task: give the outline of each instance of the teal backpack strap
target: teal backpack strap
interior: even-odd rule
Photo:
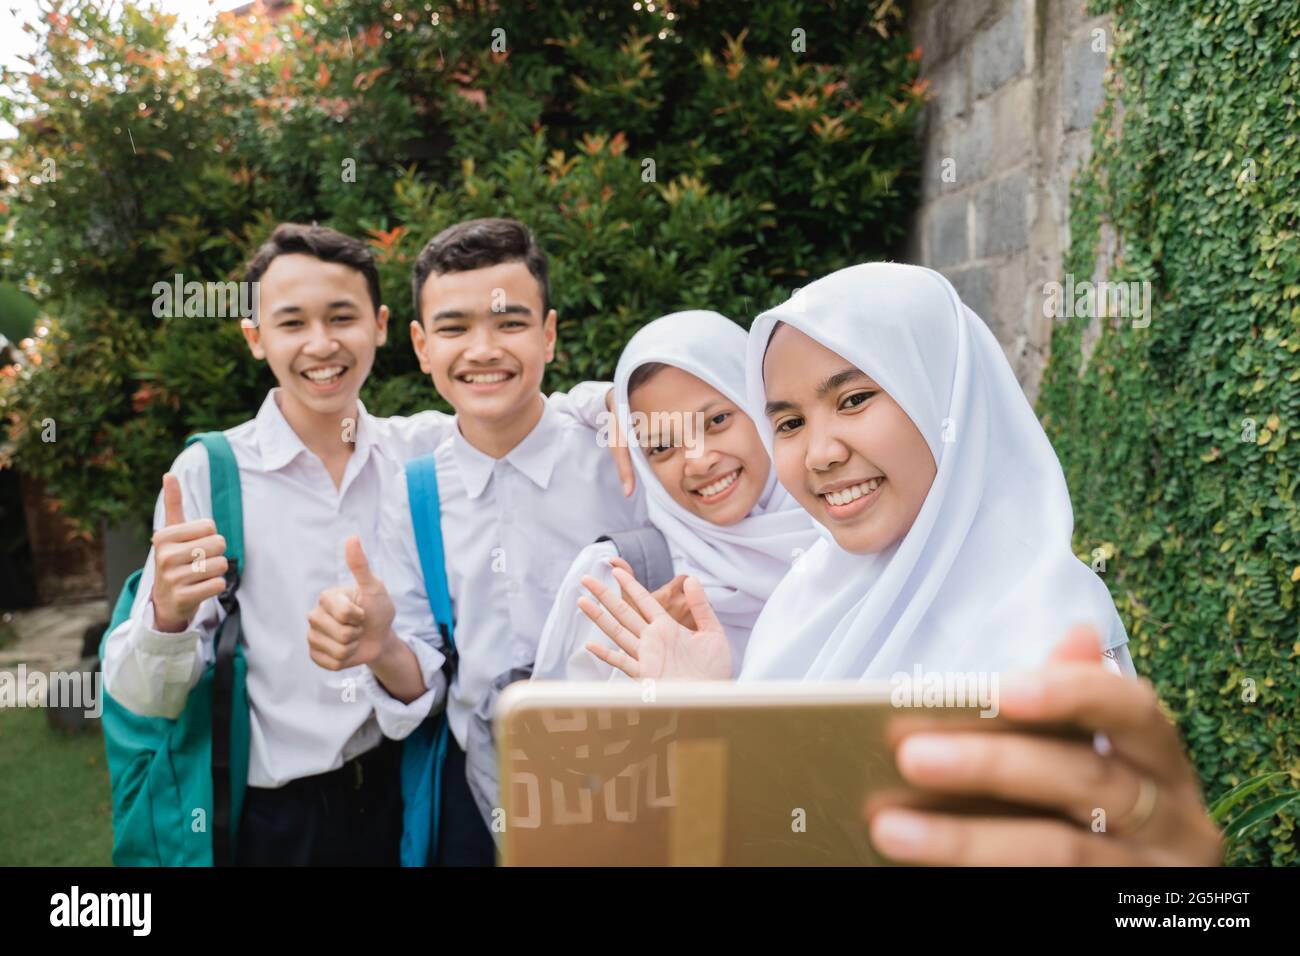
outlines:
[[[439,845],[442,777],[449,740],[449,725],[444,714],[432,718],[407,740],[404,746],[402,771],[405,814],[401,857],[403,865],[424,865],[436,859]],[[434,455],[427,455],[408,462],[405,469],[408,486],[408,499],[419,560],[431,610],[443,640],[446,660],[443,667],[449,691],[456,672],[458,656],[455,648],[453,611],[446,573],[444,546],[441,527],[439,489]]]
[[[236,594],[244,566],[242,496],[237,462],[229,442],[222,432],[208,432],[189,437],[187,446],[197,441],[203,444],[209,457],[212,512],[217,529],[226,541],[225,555],[227,559],[226,589],[217,597],[226,615],[216,636],[211,708],[211,762],[213,795],[212,843],[214,866],[233,865],[238,818],[247,781],[248,739],[247,697],[239,707],[235,697],[245,695],[241,671],[243,662],[239,647],[241,632],[240,611]]]
[[[192,435],[186,441],[186,447],[197,442],[204,444],[209,460],[212,512],[218,531],[226,540],[225,555],[232,566],[236,583],[243,568],[244,533],[242,510],[242,493],[237,462],[232,448],[222,432],[214,431]]]

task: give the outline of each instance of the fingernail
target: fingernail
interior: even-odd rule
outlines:
[[[918,735],[904,739],[899,747],[898,758],[900,765],[906,764],[909,769],[926,770],[946,770],[951,768],[958,762],[960,750],[958,743],[949,737],[934,735]]]
[[[878,814],[871,826],[871,837],[878,850],[890,856],[898,857],[915,855],[923,849],[929,839],[929,829],[922,816],[910,812],[897,810],[885,810]]]

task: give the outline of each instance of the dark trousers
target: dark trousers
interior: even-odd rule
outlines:
[[[402,804],[400,788],[400,744],[385,738],[380,745],[333,771],[294,780],[280,788],[247,788],[241,815],[236,857],[238,866],[398,866],[402,823]]]
[[[442,779],[441,812],[439,844],[435,866],[469,866],[490,867],[496,864],[496,846],[470,790],[466,774],[466,756],[453,735],[449,734]]]

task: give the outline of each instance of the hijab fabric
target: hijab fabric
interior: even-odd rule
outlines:
[[[831,273],[755,319],[748,344],[745,374],[750,407],[761,410],[768,399],[763,380],[763,359],[777,322],[795,327],[867,374],[902,407],[925,439],[937,465],[936,476],[917,518],[902,540],[880,553],[853,554],[836,545],[827,530],[773,593],[751,634],[740,679],[881,679],[919,667],[932,672],[1037,668],[1073,624],[1092,624],[1108,649],[1128,640],[1106,586],[1072,551],[1073,514],[1062,469],[997,340],[942,275],[923,267],[871,262]],[[765,414],[755,419],[770,452],[774,434]]]

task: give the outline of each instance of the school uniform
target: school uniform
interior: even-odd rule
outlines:
[[[444,659],[436,641],[404,636],[419,664],[427,692],[408,704],[391,697],[365,664],[335,672],[317,666],[308,653],[307,618],[324,589],[354,584],[344,553],[345,539],[357,534],[368,554],[379,553],[379,506],[388,475],[400,471],[405,461],[435,449],[454,429],[454,417],[433,410],[405,418],[375,418],[358,402],[354,449],[337,489],[322,461],[308,450],[281,413],[273,388],[255,418],[225,432],[239,467],[243,510],[245,565],[238,592],[247,670],[250,733],[248,782],[236,860],[266,863],[396,863],[400,824],[400,792],[394,747],[379,744],[405,738],[445,696]],[[129,620],[108,636],[102,663],[107,689],[120,704],[143,716],[177,717],[213,654],[213,638],[223,613],[216,599],[205,600],[184,632],[157,632],[151,596],[155,566],[151,548]],[[211,517],[208,457],[197,444],[180,454],[171,469],[180,482],[186,519]],[[165,525],[161,495],[153,517],[155,530]],[[587,400],[603,402],[603,390],[588,389]]]
[[[562,414],[554,399],[546,399],[539,423],[509,452],[498,460],[477,449],[456,430],[436,448],[435,456],[448,584],[453,607],[458,665],[445,701],[451,749],[443,776],[441,837],[435,863],[491,865],[495,854],[492,837],[472,798],[463,768],[468,726],[474,710],[497,676],[516,667],[531,666],[551,603],[573,558],[601,533],[638,527],[647,521],[643,495],[625,498],[609,450],[597,443],[593,416],[584,421]],[[431,642],[436,632],[419,563],[405,475],[398,472],[382,501],[380,570],[397,608],[394,630],[405,638]]]

